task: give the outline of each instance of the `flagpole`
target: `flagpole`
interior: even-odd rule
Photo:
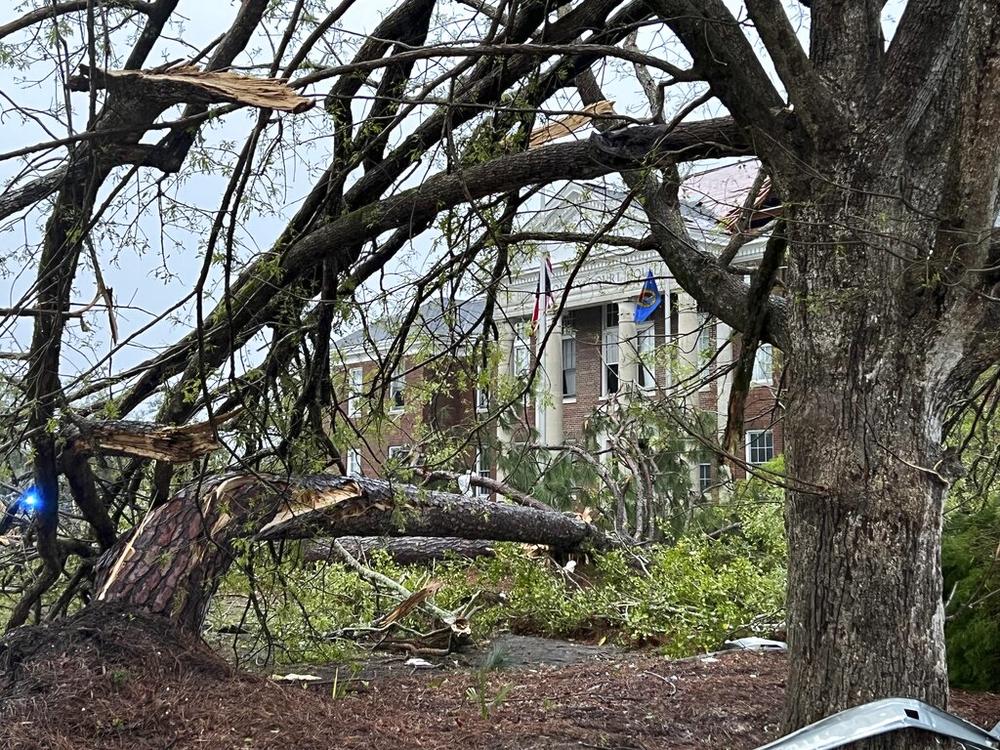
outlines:
[[[546,408],[541,397],[542,393],[543,378],[548,378],[544,368],[544,353],[545,339],[547,332],[547,313],[546,266],[547,254],[543,253],[540,260],[539,269],[538,292],[539,324],[536,330],[536,343],[537,365],[536,371],[541,376],[536,378],[535,411],[536,430],[538,434],[538,440],[541,445],[546,445],[545,412]]]

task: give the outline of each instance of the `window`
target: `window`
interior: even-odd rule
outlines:
[[[762,383],[771,384],[773,381],[773,350],[771,345],[763,343],[758,346],[755,357],[752,379],[754,383]]]
[[[405,392],[406,378],[405,373],[396,373],[390,383],[390,411],[397,412],[402,411],[405,406]]]
[[[475,393],[475,407],[477,412],[487,412],[489,409],[489,392],[487,388],[483,387],[477,387]]]
[[[653,325],[638,329],[637,336],[637,348],[639,359],[637,366],[637,374],[638,384],[641,388],[648,389],[656,388],[655,369],[655,329]]]
[[[699,311],[698,315],[699,327],[699,331],[697,347],[699,356],[706,360],[711,359],[714,354],[713,342],[716,327],[715,322],[708,312]]]
[[[359,400],[363,386],[363,371],[361,367],[355,367],[350,369],[349,374],[348,393],[347,416],[352,417],[357,416],[359,412]]]
[[[562,341],[562,394],[564,398],[575,398],[577,394],[576,369],[576,341],[574,332],[568,334],[564,333]]]
[[[618,308],[616,303],[605,305],[605,323],[602,340],[602,394],[606,396],[617,392],[619,388],[619,357]]]
[[[398,465],[407,465],[411,450],[410,446],[405,445],[388,446],[388,460]]]
[[[527,343],[520,339],[517,339],[514,344],[512,362],[512,374],[517,377],[525,376],[529,372],[530,366],[530,351]]]
[[[473,474],[487,479],[491,477],[491,466],[489,461],[487,452],[481,448],[477,448],[476,453],[476,462]],[[490,489],[476,485],[473,487],[475,496],[487,496],[491,494]]]
[[[617,392],[619,387],[619,355],[618,328],[604,330],[603,339],[602,354],[603,362],[602,393],[606,396]]]
[[[765,463],[774,458],[773,432],[770,430],[750,430],[746,432],[746,459],[749,464],[757,465]]]
[[[704,494],[705,492],[709,491],[713,483],[712,472],[712,464],[709,462],[703,462],[698,464],[699,476],[698,474],[699,491]]]
[[[347,474],[350,476],[362,476],[361,458],[360,451],[356,448],[349,448],[346,455],[346,464]]]
[[[675,339],[679,334],[679,298],[677,292],[671,292],[669,296],[669,321],[668,336]]]

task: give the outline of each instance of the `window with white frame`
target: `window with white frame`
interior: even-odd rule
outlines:
[[[605,305],[605,323],[602,338],[602,395],[606,396],[616,393],[619,388],[619,347],[618,310],[616,303]]]
[[[346,464],[347,474],[350,476],[361,476],[362,472],[361,457],[360,450],[356,448],[348,448],[346,456]]]
[[[746,439],[746,459],[749,464],[757,465],[765,463],[773,459],[775,454],[774,451],[773,432],[770,430],[748,430],[745,435]]]
[[[358,415],[360,411],[359,399],[360,399],[363,387],[363,371],[361,367],[354,367],[349,370],[348,396],[347,413],[348,417],[353,417]]]
[[[516,377],[522,377],[528,374],[530,367],[530,349],[527,343],[521,339],[517,339],[514,343],[512,361],[511,359],[512,369],[512,374]]]
[[[492,469],[487,451],[482,448],[477,448],[474,474],[479,477],[489,479],[491,476]],[[478,496],[489,496],[491,491],[488,488],[477,485],[474,485],[474,494]]]
[[[754,383],[762,383],[771,384],[773,381],[773,350],[771,344],[761,343],[756,351],[752,378]]]
[[[388,447],[388,451],[387,454],[389,461],[399,465],[407,465],[411,450],[410,446],[406,445],[393,445]]]
[[[699,356],[705,360],[711,359],[714,354],[714,349],[713,342],[716,326],[714,320],[708,312],[702,311],[698,312],[699,331],[697,347]]]
[[[406,373],[397,371],[391,380],[389,393],[390,399],[390,410],[394,412],[404,411],[405,403]]]
[[[639,358],[637,365],[637,374],[638,384],[641,388],[648,389],[656,388],[655,369],[655,353],[656,343],[654,326],[650,325],[639,329],[637,333],[637,350]]]
[[[699,475],[698,473],[699,492],[703,493],[709,491],[713,484],[712,469],[712,463],[702,461],[698,466]]]
[[[564,398],[575,398],[577,394],[577,379],[576,381],[577,369],[576,357],[577,353],[575,333],[571,331],[569,332],[564,331],[562,342],[562,394]]]
[[[477,412],[487,412],[489,409],[489,390],[482,386],[477,386],[475,393],[475,407]]]
[[[603,365],[602,382],[602,394],[606,396],[616,393],[619,388],[619,342],[617,329],[604,330],[602,352]]]

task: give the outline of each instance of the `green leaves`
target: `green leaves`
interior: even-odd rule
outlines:
[[[477,637],[501,630],[555,637],[604,638],[626,645],[657,645],[674,657],[720,648],[725,639],[754,632],[752,623],[780,621],[784,594],[784,561],[769,558],[764,565],[753,559],[749,545],[741,536],[717,540],[686,540],[673,547],[646,547],[647,569],[635,566],[631,556],[621,551],[602,555],[572,571],[558,566],[547,555],[529,556],[522,545],[498,543],[495,559],[450,560],[434,565],[433,577],[444,583],[434,602],[446,610],[457,610],[476,597],[473,625]],[[234,571],[215,601],[214,625],[233,625],[233,611],[220,604],[254,592],[261,613],[266,613],[266,626],[278,648],[278,661],[328,660],[345,655],[343,642],[330,641],[326,634],[369,623],[398,603],[376,591],[338,563],[306,568],[292,556],[276,570],[264,573],[260,564],[246,568],[257,571],[253,585]],[[414,591],[422,587],[429,573],[426,567],[395,565],[383,554],[368,562],[379,571]],[[482,709],[485,719],[507,696],[502,689],[491,691],[484,679],[467,697]],[[422,631],[432,626],[422,613],[408,615],[405,625]]]

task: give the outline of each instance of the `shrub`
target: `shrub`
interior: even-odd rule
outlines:
[[[943,537],[942,562],[945,595],[948,600],[946,630],[949,677],[953,685],[975,689],[1000,690],[1000,599],[997,595],[1000,590],[1000,505],[994,497],[976,507],[959,509],[948,513]]]
[[[578,575],[561,569],[548,558],[530,558],[519,545],[498,545],[496,558],[475,561],[455,560],[437,564],[431,573],[421,567],[400,567],[383,558],[373,563],[379,570],[415,591],[431,577],[445,584],[434,601],[450,611],[477,599],[473,623],[478,636],[502,629],[553,637],[607,638],[625,645],[658,644],[669,654],[680,656],[720,647],[725,638],[748,632],[762,614],[773,619],[781,607],[785,572],[769,558],[754,559],[753,544],[740,536],[717,540],[685,540],[673,547],[656,547],[645,549],[646,567],[637,566],[631,554],[621,551],[600,555]],[[391,597],[380,597],[352,572],[335,563],[311,568],[287,561],[272,575],[256,579],[253,588],[269,634],[278,646],[275,657],[283,662],[336,658],[338,654],[325,635],[339,629],[366,624],[396,603]],[[247,577],[229,576],[215,607],[212,620],[216,625],[234,620],[234,610],[225,611],[224,601],[243,601],[251,593]],[[414,627],[428,626],[414,614]]]

